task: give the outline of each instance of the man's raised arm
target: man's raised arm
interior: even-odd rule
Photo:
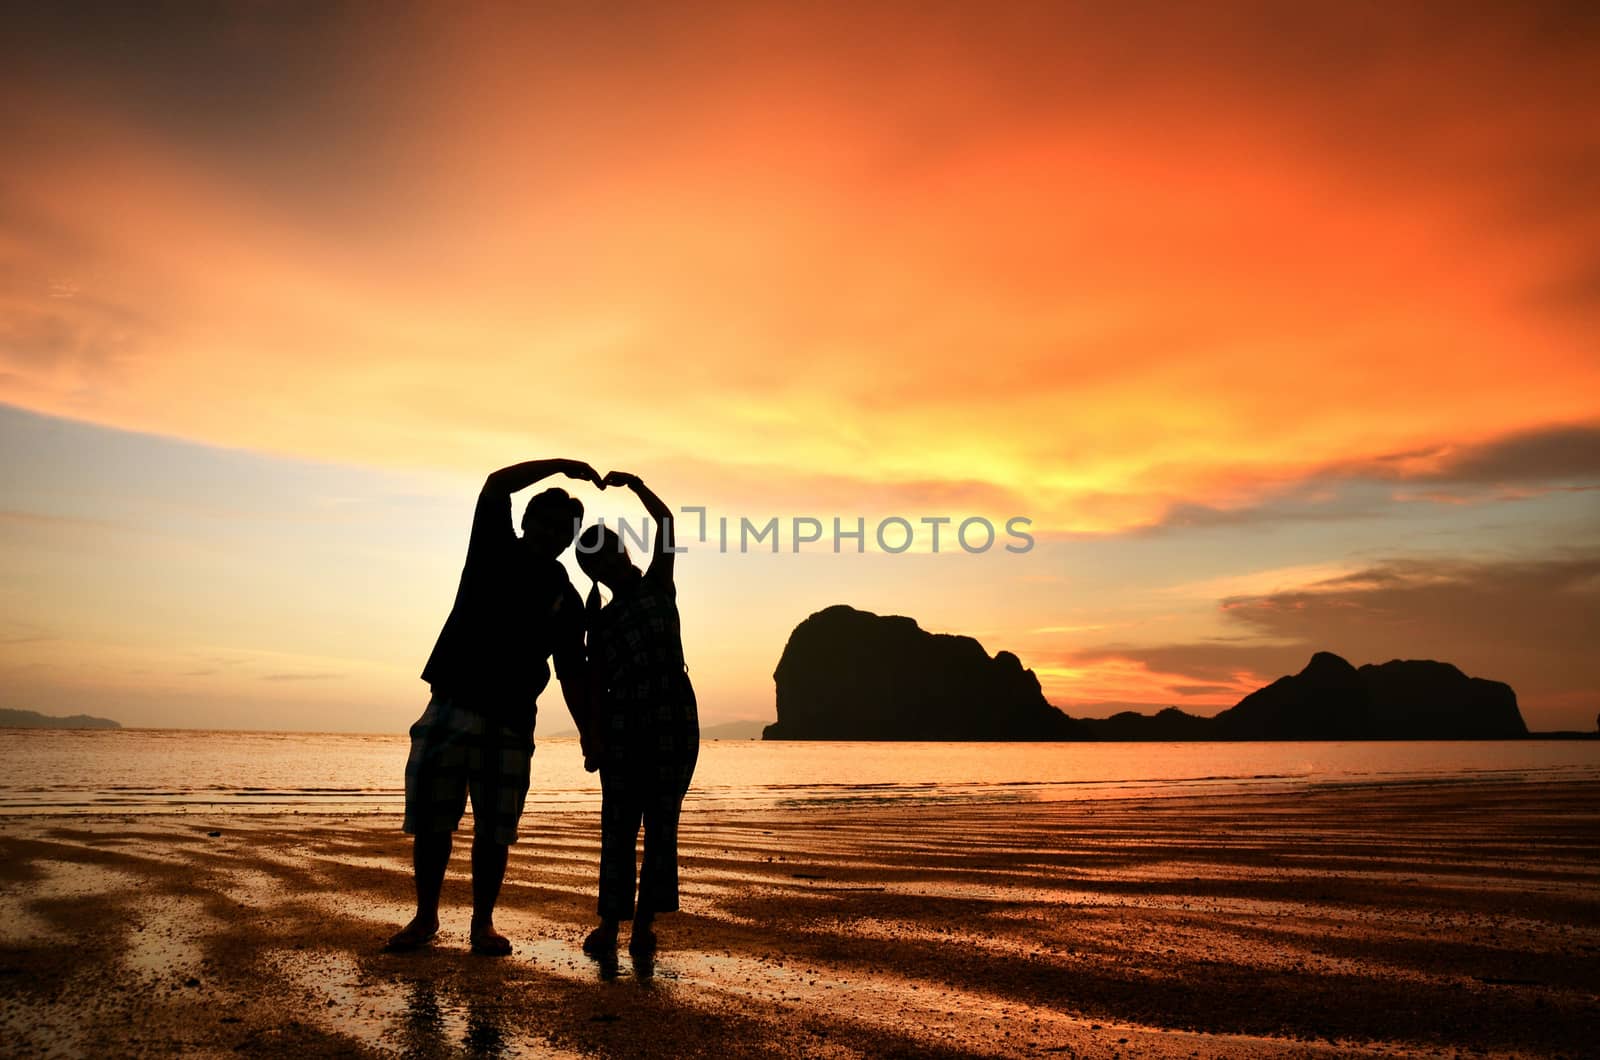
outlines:
[[[571,478],[589,481],[598,486],[602,481],[600,475],[586,462],[570,459],[554,458],[548,459],[527,461],[496,470],[489,475],[483,487],[483,492],[507,495],[520,491],[554,474],[563,474]]]
[[[482,550],[496,548],[515,537],[512,519],[510,497],[514,493],[557,473],[599,484],[600,476],[589,464],[581,461],[557,458],[523,462],[494,471],[487,477],[477,500],[469,544],[469,556]]]

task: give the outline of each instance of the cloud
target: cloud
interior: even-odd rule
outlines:
[[[1228,619],[1261,636],[1346,645],[1367,660],[1433,651],[1446,658],[1451,648],[1469,670],[1472,655],[1488,660],[1518,657],[1547,664],[1547,676],[1584,673],[1600,682],[1600,663],[1585,662],[1600,615],[1600,554],[1579,553],[1558,558],[1518,561],[1392,560],[1286,592],[1226,598],[1220,605]]]
[[[1276,675],[1296,669],[1307,653],[1300,644],[1240,643],[1219,639],[1207,639],[1202,641],[1146,646],[1120,642],[1073,651],[1070,657],[1083,663],[1101,663],[1111,660],[1131,661],[1154,673],[1180,675],[1189,687],[1200,686],[1237,688],[1238,675]],[[1186,692],[1178,694],[1194,696],[1204,693]],[[1179,686],[1174,683],[1171,687],[1176,694]]]
[[[1182,696],[1189,697],[1227,695],[1236,694],[1237,688],[1231,685],[1211,684],[1199,684],[1197,685],[1176,685],[1172,686],[1174,692]]]
[[[1176,501],[1145,532],[1297,522],[1332,522],[1372,517],[1394,512],[1396,504],[1420,503],[1471,504],[1525,500],[1557,492],[1586,492],[1600,488],[1600,424],[1581,423],[1537,428],[1474,443],[1436,445],[1265,477],[1254,498],[1227,508],[1194,501]],[[1273,481],[1288,474],[1290,481]]]
[[[166,12],[44,11],[20,19],[0,66],[11,99],[0,134],[26,148],[0,178],[1,400],[52,414],[205,442],[323,459],[480,471],[511,451],[560,450],[578,438],[657,465],[698,466],[689,487],[705,495],[745,468],[880,487],[932,506],[982,490],[1028,496],[1041,530],[1098,531],[1223,520],[1283,485],[1368,454],[1464,445],[1596,415],[1592,320],[1571,308],[1591,290],[1600,206],[1581,190],[1600,141],[1583,101],[1594,28],[1562,6],[1449,12],[1403,7],[1353,16],[1341,5],[1240,6],[1235,14],[1023,4],[1000,11],[814,5],[799,19],[771,9],[709,5],[664,21],[649,5],[594,12],[536,8]]]
[[[0,525],[10,524],[25,527],[33,527],[48,530],[74,530],[107,531],[128,529],[126,524],[112,520],[10,509],[0,509]]]
[[[20,645],[40,643],[59,639],[61,633],[57,629],[35,622],[12,620],[0,621],[0,645]]]
[[[1333,522],[1371,517],[1389,510],[1388,498],[1354,495],[1351,491],[1335,488],[1313,479],[1287,488],[1279,488],[1268,498],[1227,508],[1191,501],[1175,503],[1165,510],[1159,520],[1139,529],[1143,533],[1157,533],[1176,530],[1234,527],[1290,522]]]
[[[1479,485],[1515,485],[1573,481],[1600,485],[1600,424],[1574,424],[1521,432],[1478,444],[1433,448],[1385,457],[1349,469],[1348,475],[1413,482]]]
[[[1227,707],[1279,674],[1298,670],[1309,654],[1301,644],[1239,643],[1218,637],[1191,642],[1154,645],[1118,642],[1067,649],[1045,647],[1027,652],[1027,664],[1037,672],[1048,699],[1073,715],[1103,716],[1115,709],[1157,709],[1173,705],[1198,714],[1211,714]]]

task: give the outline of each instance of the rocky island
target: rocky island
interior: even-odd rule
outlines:
[[[1005,650],[992,657],[971,637],[928,633],[907,616],[881,616],[838,604],[810,616],[792,632],[775,672],[778,720],[763,731],[764,740],[1061,740],[1090,738],[1077,723],[1046,701],[1036,676]]]
[[[1148,715],[1129,711],[1104,719],[1072,718],[1046,700],[1036,676],[1008,651],[990,656],[974,638],[924,632],[911,617],[878,615],[838,604],[811,615],[792,632],[774,674],[778,720],[762,733],[769,740],[1227,740],[1489,739],[1521,738],[1529,735],[1511,688],[1502,682],[1470,677],[1448,662],[1397,660],[1358,668],[1331,652],[1317,652],[1298,674],[1282,677],[1211,718],[1170,708]]]
[[[82,714],[67,716],[51,716],[28,710],[0,708],[0,728],[82,729],[118,729],[122,727],[120,723],[113,720]]]

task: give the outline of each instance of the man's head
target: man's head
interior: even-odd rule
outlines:
[[[522,519],[523,541],[526,546],[540,556],[555,558],[572,542],[583,516],[584,508],[580,501],[559,488],[553,487],[540,492],[529,500]]]

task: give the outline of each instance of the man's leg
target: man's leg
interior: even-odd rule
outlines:
[[[529,784],[533,746],[531,733],[497,726],[488,726],[480,754],[475,762],[469,788],[474,817],[474,840],[472,850],[472,881],[474,905],[471,933],[471,949],[480,955],[505,956],[512,952],[511,942],[495,929],[492,918],[506,872],[509,846],[517,840],[517,830]]]
[[[503,881],[508,859],[508,847],[489,835],[476,835],[472,847],[472,872],[473,910],[471,929],[472,948],[478,952],[495,954],[510,953],[510,942],[495,930],[493,923],[493,913]]]
[[[417,901],[417,920],[431,923],[436,929],[441,891],[453,842],[452,832],[415,836],[413,855],[413,863]]]
[[[437,934],[440,895],[452,846],[452,831],[464,811],[466,796],[466,757],[452,737],[448,706],[436,698],[411,730],[412,746],[406,769],[406,805],[405,830],[414,835],[413,866],[417,908],[413,920],[388,940],[387,947],[394,950],[412,949],[427,943]]]
[[[416,912],[412,920],[389,940],[388,946],[392,949],[405,949],[423,944],[437,934],[439,924],[438,911],[443,882],[452,846],[452,833],[419,834],[414,837],[413,858],[414,879],[417,902]]]

